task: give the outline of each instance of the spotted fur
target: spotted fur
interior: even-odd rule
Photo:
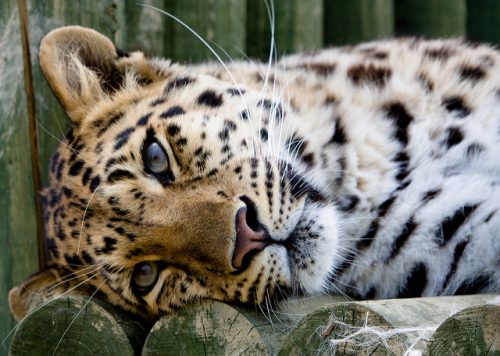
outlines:
[[[487,45],[473,45],[460,40],[434,40],[404,39],[384,41],[287,57],[272,65],[248,62],[231,64],[227,71],[219,65],[182,66],[163,60],[145,58],[141,53],[119,54],[109,40],[91,30],[71,26],[51,32],[41,44],[41,65],[51,86],[74,123],[52,160],[50,185],[42,192],[47,243],[52,266],[11,293],[11,307],[18,318],[29,309],[27,286],[35,285],[38,292],[62,279],[67,282],[52,290],[51,297],[78,286],[134,313],[153,318],[199,298],[262,303],[266,297],[294,294],[340,293],[359,298],[410,297],[500,291],[500,143],[500,54]],[[234,219],[242,206],[246,208],[249,227],[266,232],[269,246],[250,255],[246,264],[236,269],[232,262],[238,231]],[[160,270],[156,283],[145,291],[132,287],[133,270],[142,261],[155,261]],[[159,175],[145,169],[144,146],[152,140],[161,144],[168,159],[168,169]]]

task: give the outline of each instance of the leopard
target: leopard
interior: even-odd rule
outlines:
[[[46,79],[71,121],[71,130],[64,136],[50,163],[50,183],[40,192],[49,264],[9,292],[11,312],[19,320],[45,300],[76,294],[96,297],[146,319],[154,319],[202,299],[257,304],[289,297],[331,293],[358,299],[402,298],[496,292],[500,291],[500,54],[493,46],[454,39],[397,38],[288,55],[268,62],[245,61],[184,64],[117,49],[110,39],[89,27],[69,26],[50,31],[40,43],[39,62]]]

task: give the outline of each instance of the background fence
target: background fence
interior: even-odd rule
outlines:
[[[398,35],[421,35],[429,37],[463,36],[475,41],[500,42],[500,0],[275,0],[276,42],[280,54],[335,45],[353,43]],[[13,326],[7,303],[8,290],[38,268],[34,195],[33,191],[28,130],[28,115],[23,74],[21,36],[17,2],[13,0],[0,0],[0,342]],[[188,31],[166,15],[140,5],[134,0],[28,0],[30,42],[38,124],[40,158],[43,184],[47,182],[48,160],[67,125],[64,113],[44,81],[37,63],[38,43],[49,30],[64,25],[77,24],[91,27],[105,34],[115,41],[118,47],[129,50],[142,49],[149,55],[168,57],[180,61],[196,62],[213,58],[209,51]],[[268,8],[263,0],[141,0],[146,4],[152,5],[169,12],[188,24],[213,45],[223,58],[243,59],[247,57],[266,59],[269,53],[271,32],[268,17]],[[0,348],[0,353],[6,350],[5,345]]]

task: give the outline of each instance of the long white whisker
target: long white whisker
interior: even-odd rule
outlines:
[[[92,274],[98,271],[101,266],[100,266],[91,265],[86,267],[82,268],[72,275],[66,275],[59,279],[61,281],[48,288],[47,291],[50,291],[54,289],[60,285],[71,281],[77,279],[81,278],[87,275]]]

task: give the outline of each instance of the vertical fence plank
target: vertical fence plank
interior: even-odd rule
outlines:
[[[495,44],[500,44],[500,1],[496,0],[467,0],[467,37],[472,40],[476,41],[489,42]]]
[[[276,41],[279,52],[284,53],[288,53],[312,49],[321,48],[323,41],[323,6],[322,1],[314,0],[310,1],[292,0],[279,0],[275,2],[276,22]]]
[[[399,35],[422,35],[428,37],[442,37],[463,36],[466,32],[466,0],[399,0],[395,2],[396,22],[396,30]]]
[[[10,288],[23,280],[30,274],[36,271],[38,266],[35,221],[35,205],[33,194],[28,131],[28,118],[24,91],[22,51],[16,0],[2,0],[0,6],[0,81],[7,84],[0,86],[0,197],[0,239],[2,246],[0,253],[0,330],[0,343],[14,326],[6,300]],[[37,111],[42,178],[43,184],[47,184],[48,166],[49,159],[62,137],[67,125],[66,117],[58,102],[48,87],[38,66],[38,48],[41,38],[51,29],[61,26],[78,24],[94,28],[113,38],[117,25],[117,0],[97,1],[75,1],[69,2],[61,0],[39,1],[29,0],[29,21],[33,74]],[[0,348],[0,355],[7,351],[7,343]]]
[[[394,30],[394,0],[353,0],[349,1],[339,0],[325,0],[325,14],[324,18],[325,24],[325,44],[329,45],[350,44],[393,36]]]
[[[279,55],[312,49],[320,48],[323,43],[323,2],[319,0],[306,1],[294,0],[274,0],[275,20],[275,41]],[[271,28],[269,16],[269,9],[264,0],[247,1],[247,53],[249,57],[267,60],[269,55],[271,44]]]
[[[7,297],[11,286],[21,281],[29,274],[35,272],[38,266],[34,200],[31,171],[27,107],[23,77],[23,62],[19,18],[17,10],[17,2],[13,0],[0,1],[0,71],[0,138],[0,242],[2,246],[0,252],[0,344],[15,325],[8,308]],[[8,342],[0,347],[0,354],[6,354]]]
[[[227,58],[221,48],[232,58],[241,57],[245,50],[245,28],[246,8],[245,1],[239,0],[207,0],[203,1],[193,0],[165,0],[164,10],[178,18],[189,26],[208,42],[222,58]],[[165,19],[165,31],[166,35],[164,56],[176,61],[198,62],[208,60],[215,60],[214,56],[198,38],[176,21],[164,14]]]
[[[163,56],[165,52],[165,45],[167,41],[165,37],[165,26],[169,20],[168,17],[157,11],[142,5],[143,4],[161,9],[164,9],[164,0],[146,0],[139,2],[135,0],[127,0],[121,2],[119,6],[123,6],[120,12],[121,16],[118,20],[119,22],[119,29],[115,39],[119,47],[129,51],[138,50],[145,52],[148,56]]]

